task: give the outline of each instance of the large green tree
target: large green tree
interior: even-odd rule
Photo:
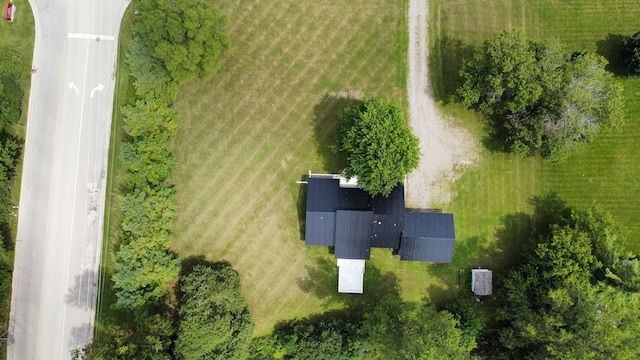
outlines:
[[[407,174],[417,166],[420,158],[419,147],[419,142],[409,128],[404,110],[394,102],[373,98],[358,102],[354,107],[346,109],[341,119],[341,125],[336,149],[344,153],[347,160],[347,166],[344,172],[347,177],[357,176],[359,186],[372,195],[382,194],[387,197],[396,185],[402,182]]]
[[[470,352],[475,346],[475,341],[465,335],[459,327],[459,323],[449,312],[435,309],[433,305],[426,303],[406,302],[389,306],[385,303],[370,313],[366,314],[362,328],[367,335],[365,348],[370,358],[375,359],[415,359],[425,360],[470,358]]]
[[[192,272],[184,277],[181,281],[180,289],[182,293],[179,310],[180,320],[177,339],[175,343],[175,351],[178,359],[248,359],[248,348],[254,327],[253,322],[248,310],[246,301],[240,287],[240,278],[237,272],[225,263],[214,268],[200,265],[195,266]]]
[[[622,86],[605,70],[606,60],[599,55],[588,53],[577,53],[570,56],[565,54],[558,43],[551,41],[534,42],[527,39],[522,31],[506,31],[497,34],[486,42],[460,70],[462,83],[456,94],[465,106],[474,107],[495,119],[496,133],[506,132],[506,142],[511,151],[524,156],[539,152],[545,157],[554,161],[561,161],[582,144],[589,142],[601,128],[617,128],[623,122],[623,109]]]
[[[219,69],[220,65],[219,58],[230,49],[230,38],[225,32],[229,21],[227,16],[221,14],[219,10],[203,0],[144,0],[136,3],[139,14],[134,24],[134,33],[142,38],[152,57],[161,62],[171,77],[177,84],[194,76],[202,76]]]
[[[120,309],[133,310],[139,310],[156,304],[164,294],[169,283],[178,276],[180,269],[179,259],[167,249],[171,240],[167,232],[156,234],[151,234],[141,238],[137,238],[122,246],[116,251],[115,271],[112,277],[116,291],[117,299],[115,306]]]
[[[617,245],[612,243],[619,230],[608,216],[596,210],[584,212],[574,212],[568,224],[551,226],[549,232],[532,241],[524,254],[524,264],[507,272],[502,281],[499,294],[504,300],[504,307],[498,311],[498,320],[505,324],[499,331],[500,343],[504,348],[500,356],[506,358],[539,359],[633,359],[640,355],[640,343],[636,340],[640,329],[640,300],[636,293],[628,292],[624,282],[612,281],[605,277],[608,267],[624,262],[626,254],[616,249]]]

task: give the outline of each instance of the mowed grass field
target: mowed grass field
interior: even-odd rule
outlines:
[[[212,261],[227,260],[241,275],[243,288],[257,326],[256,335],[267,334],[277,322],[344,306],[346,297],[337,296],[337,269],[333,256],[326,247],[306,247],[302,236],[306,187],[297,183],[311,170],[316,173],[341,171],[341,163],[329,150],[342,109],[353,103],[353,97],[366,96],[388,97],[406,103],[406,52],[407,46],[406,1],[371,0],[353,1],[292,1],[213,1],[230,18],[231,51],[223,58],[221,71],[207,78],[194,81],[182,86],[176,104],[182,123],[172,150],[179,164],[173,174],[178,196],[178,215],[172,226],[173,248],[183,259],[193,256],[203,256]],[[387,267],[388,252],[373,255],[367,266],[372,275],[398,270]],[[420,284],[426,275],[420,268],[401,270],[409,290]],[[414,295],[425,294],[424,286],[419,286]],[[371,281],[364,286],[376,286]]]
[[[430,2],[430,64],[434,91],[441,110],[452,117],[455,124],[471,129],[481,140],[486,136],[485,119],[482,115],[462,108],[452,97],[458,82],[458,72],[463,60],[471,55],[474,49],[496,32],[510,28],[522,29],[533,39],[555,38],[566,44],[567,51],[587,50],[603,55],[610,61],[610,67],[625,87],[627,123],[621,131],[603,134],[563,164],[553,164],[537,158],[519,159],[508,154],[485,147],[476,167],[466,172],[453,188],[457,195],[449,208],[456,216],[457,241],[454,262],[449,267],[490,266],[496,269],[514,262],[518,258],[520,241],[530,228],[531,198],[554,192],[569,205],[583,209],[595,204],[612,213],[619,223],[630,231],[625,246],[636,252],[640,252],[640,225],[636,220],[640,214],[640,184],[638,180],[640,176],[640,79],[630,79],[625,74],[618,53],[622,36],[628,36],[640,30],[640,9],[633,0],[535,1],[499,0],[482,1],[470,0],[461,1],[439,0]]]

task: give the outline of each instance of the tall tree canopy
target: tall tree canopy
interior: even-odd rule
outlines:
[[[614,275],[627,266],[636,266],[627,261],[629,255],[617,249],[617,235],[619,231],[609,216],[594,209],[586,212],[575,212],[565,225],[553,225],[548,232],[532,242],[524,254],[524,262],[518,267],[508,272],[502,282],[500,296],[504,298],[504,307],[498,311],[498,320],[506,323],[499,331],[499,339],[504,349],[501,355],[505,358],[540,359],[634,359],[640,354],[640,343],[636,340],[640,329],[640,300],[637,293],[628,292],[627,284],[637,283],[637,276],[626,274],[621,277]]]
[[[461,359],[470,358],[470,352],[475,346],[475,341],[465,335],[459,327],[458,321],[448,312],[443,310],[439,311],[430,304],[426,303],[403,302],[398,304],[384,304],[370,313],[366,314],[362,328],[368,336],[365,341],[366,350],[372,359],[414,359],[427,360],[450,359]]]
[[[623,39],[623,55],[625,64],[632,75],[636,76],[640,76],[640,32],[638,32],[632,36],[628,38]]]
[[[215,268],[199,265],[195,266],[192,272],[182,279],[180,288],[182,293],[179,311],[180,321],[175,348],[177,359],[248,359],[248,348],[254,327],[253,321],[247,307],[246,301],[240,287],[240,278],[237,272],[228,265],[224,264]]]
[[[460,71],[462,83],[457,92],[458,96],[466,107],[476,106],[479,111],[497,118],[497,126],[505,129],[507,133],[506,141],[511,150],[520,155],[529,155],[538,151],[545,157],[555,161],[562,161],[579,145],[590,141],[600,128],[615,128],[623,122],[623,109],[622,86],[605,70],[606,60],[599,55],[588,53],[576,53],[570,56],[564,54],[561,46],[553,41],[534,42],[527,39],[522,31],[506,31],[497,34],[476,51],[473,58],[465,63]]]
[[[221,14],[217,8],[210,6],[205,0],[143,0],[136,4],[139,14],[134,25],[134,33],[141,37],[150,51],[152,57],[161,61],[173,80],[178,83],[195,76],[202,76],[219,69],[220,65],[219,58],[230,49],[230,38],[225,32],[229,21],[227,16]]]
[[[393,102],[372,98],[360,102],[352,108],[346,109],[342,117],[338,141],[335,149],[344,153],[348,163],[344,173],[348,177],[357,176],[359,186],[372,195],[382,194],[387,197],[396,185],[402,182],[407,174],[417,166],[420,158],[418,139],[414,136],[408,125],[406,115],[402,108]]]

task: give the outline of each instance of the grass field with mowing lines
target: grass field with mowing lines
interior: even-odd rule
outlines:
[[[640,153],[640,80],[626,78],[617,54],[622,36],[628,36],[640,30],[638,2],[629,0],[607,1],[573,1],[569,2],[501,0],[483,1],[441,1],[430,2],[430,65],[435,96],[443,112],[451,116],[455,123],[469,128],[481,139],[486,136],[485,119],[481,114],[463,109],[452,97],[458,82],[458,71],[464,58],[471,56],[474,48],[498,31],[509,28],[523,28],[532,39],[554,38],[566,43],[567,51],[582,50],[593,51],[606,57],[611,63],[609,69],[619,76],[625,88],[627,123],[621,132],[603,134],[563,164],[552,164],[537,158],[519,159],[501,152],[493,152],[485,148],[477,167],[467,172],[453,187],[457,195],[450,207],[456,216],[457,241],[453,267],[483,266],[502,267],[517,259],[522,236],[530,226],[526,214],[531,212],[530,199],[535,195],[555,192],[570,205],[585,208],[595,203],[613,213],[618,222],[631,231],[626,245],[636,252],[640,251],[640,243],[634,240],[640,233],[640,226],[636,220],[640,211],[637,206],[640,201],[639,169],[637,165]]]
[[[178,162],[174,175],[178,196],[178,215],[172,226],[173,248],[182,258],[203,255],[209,260],[227,260],[239,271],[252,314],[257,324],[256,335],[266,334],[278,321],[307,315],[342,306],[344,298],[335,295],[337,284],[337,267],[326,247],[307,247],[302,240],[300,218],[304,215],[305,187],[295,183],[308,172],[339,171],[342,167],[329,148],[341,110],[353,103],[348,93],[387,97],[406,103],[406,1],[338,1],[298,1],[238,3],[233,1],[215,2],[231,18],[232,50],[223,59],[220,72],[182,87],[176,103],[183,125],[176,137],[173,150]],[[424,286],[411,286],[425,283],[424,267],[397,271],[398,257],[387,264],[384,253],[369,263],[384,272],[396,270],[411,297],[425,296]]]

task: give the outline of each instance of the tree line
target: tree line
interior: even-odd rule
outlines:
[[[234,345],[232,339],[249,338],[254,327],[240,289],[239,275],[228,266],[199,266],[180,277],[181,261],[169,248],[171,241],[170,225],[176,210],[176,192],[170,181],[176,162],[170,150],[174,137],[180,126],[174,104],[180,84],[194,77],[205,75],[219,68],[219,56],[229,50],[230,42],[226,30],[228,18],[202,0],[187,0],[176,2],[165,0],[146,0],[133,3],[138,13],[133,24],[133,35],[125,60],[129,67],[136,96],[135,103],[122,107],[123,129],[127,136],[120,153],[122,168],[125,172],[124,193],[119,204],[123,217],[121,225],[122,233],[115,251],[115,268],[112,278],[116,299],[113,307],[131,321],[120,324],[109,324],[100,340],[74,352],[74,358],[91,359],[138,359],[150,357],[155,359],[224,357],[235,352],[241,352],[244,342],[240,340]],[[165,297],[177,278],[177,291],[183,294],[174,311],[163,311]],[[217,333],[222,340],[196,346],[194,338]]]

